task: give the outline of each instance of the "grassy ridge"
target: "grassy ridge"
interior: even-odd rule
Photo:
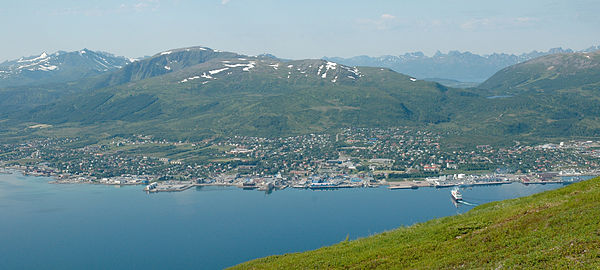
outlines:
[[[248,262],[234,267],[232,269],[384,269],[412,268],[423,269],[452,269],[456,268],[473,269],[504,269],[520,268],[553,269],[559,268],[600,269],[600,177],[559,189],[545,192],[527,197],[481,205],[462,215],[437,219],[407,227],[401,228],[370,237],[337,244],[312,251],[267,257]]]

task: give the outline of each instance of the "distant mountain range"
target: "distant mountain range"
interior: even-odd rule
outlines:
[[[0,63],[0,87],[6,87],[28,85],[39,85],[51,83],[59,83],[72,81],[116,70],[134,61],[128,58],[115,56],[109,53],[93,51],[86,49],[78,51],[70,52],[59,51],[51,54],[43,53],[39,55],[27,57]]]
[[[202,47],[191,47],[160,52],[151,57],[130,63],[118,69],[71,82],[0,89],[0,137],[58,134],[150,134],[161,137],[179,139],[196,139],[214,136],[246,135],[271,137],[333,131],[345,127],[390,127],[407,126],[437,128],[464,132],[469,136],[461,136],[465,141],[501,139],[584,136],[598,136],[600,132],[599,90],[600,82],[600,53],[563,53],[544,56],[504,69],[476,88],[458,89],[395,72],[388,68],[372,67],[353,67],[321,59],[283,60],[269,55],[249,56]],[[38,130],[28,128],[40,124],[51,125],[48,129]]]
[[[408,53],[398,56],[387,55],[378,57],[362,56],[358,56],[349,58],[331,57],[324,57],[323,59],[351,66],[362,66],[385,67],[389,68],[400,73],[409,74],[419,79],[429,80],[438,82],[447,83],[451,86],[471,86],[474,84],[460,84],[452,83],[451,80],[462,82],[470,82],[479,83],[484,81],[503,68],[533,59],[545,55],[561,53],[571,53],[575,51],[569,49],[555,48],[545,52],[541,52],[535,51],[518,55],[512,54],[496,53],[489,55],[480,55],[467,52],[451,51],[446,54],[439,52],[430,57],[421,52]],[[600,46],[593,46],[580,52],[592,52],[600,49]]]
[[[339,63],[348,66],[386,67],[400,73],[411,75],[418,79],[441,83],[445,86],[463,88],[473,87],[484,81],[503,68],[533,59],[545,55],[563,53],[573,53],[571,49],[554,48],[546,52],[539,52],[535,51],[519,55],[509,54],[503,54],[479,55],[468,52],[451,51],[446,54],[438,52],[432,57],[425,56],[422,52],[409,53],[399,56],[388,55],[379,57],[359,56],[350,58],[324,57],[323,60]],[[134,59],[118,56],[105,52],[84,49],[71,52],[59,51],[51,54],[43,53],[34,56],[26,57],[0,63],[0,88],[19,86],[35,86],[56,83],[62,83],[92,77],[117,70],[135,61],[150,58],[150,56],[138,59]],[[600,50],[600,46],[593,46],[580,52],[591,52]],[[273,54],[263,54],[258,57],[277,59]],[[286,59],[279,59],[281,61],[291,61]],[[158,72],[167,73],[163,70]]]

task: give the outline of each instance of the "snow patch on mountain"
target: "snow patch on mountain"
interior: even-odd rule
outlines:
[[[58,68],[57,66],[53,65],[49,65],[45,66],[39,66],[39,70],[46,71],[52,71]]]
[[[321,76],[322,78],[326,78],[327,76],[327,72],[330,70],[335,70],[337,67],[337,63],[327,61],[325,65],[322,65],[320,66],[317,74],[321,74],[322,69],[325,68],[325,70]]]
[[[48,57],[47,53],[45,52],[44,52],[39,56],[38,57],[31,59],[27,59],[21,58],[16,62],[20,63],[33,62],[39,60],[47,59]]]
[[[184,83],[192,80],[198,79],[201,77],[199,76],[192,76],[194,77],[190,77],[181,81],[180,82],[180,83]]]
[[[255,67],[256,63],[255,61],[249,61],[248,63],[244,63],[228,64],[231,62],[229,61],[228,61],[229,63],[224,64],[225,67],[230,68],[232,68],[245,67],[241,70],[246,71],[248,71],[253,68]]]
[[[216,79],[205,72],[203,72],[203,74],[199,76],[198,75],[181,80],[180,83],[183,83],[191,81],[202,78],[209,79]],[[207,82],[203,82],[203,84],[205,83]]]
[[[243,71],[251,71],[249,70],[255,67],[256,63],[255,61],[250,61],[250,62],[247,67],[243,68]]]
[[[229,67],[225,67],[225,68],[214,70],[209,71],[210,74],[212,75],[217,74],[221,72],[229,69]]]
[[[237,64],[224,64],[224,66],[232,68],[241,67],[245,67],[249,65],[250,64],[239,63]]]

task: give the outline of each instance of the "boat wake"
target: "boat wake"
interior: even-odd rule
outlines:
[[[459,203],[471,206],[478,206],[478,204],[471,203],[463,200],[459,201]]]

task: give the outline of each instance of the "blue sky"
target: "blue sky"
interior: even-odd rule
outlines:
[[[438,51],[458,50],[484,54],[495,52],[519,53],[558,47],[581,49],[600,44],[600,0],[510,0],[494,1],[478,0],[364,1],[310,0],[294,1],[272,0],[212,0],[200,1],[178,0],[95,0],[14,1],[3,0],[0,6],[0,37],[0,61],[57,50],[73,51],[83,48],[106,51],[129,57],[149,55],[168,49],[198,45],[252,55],[268,52],[280,57],[295,59],[329,56],[381,55],[420,51],[430,55]]]

